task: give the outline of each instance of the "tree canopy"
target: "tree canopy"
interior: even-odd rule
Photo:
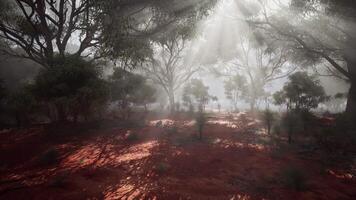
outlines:
[[[324,102],[327,98],[324,89],[320,84],[319,80],[315,76],[311,76],[304,72],[296,72],[289,77],[289,82],[286,83],[281,91],[275,93],[274,96],[275,102],[277,105],[286,104],[288,109],[293,109],[298,111],[301,110],[309,110],[313,108],[317,108],[320,102]]]

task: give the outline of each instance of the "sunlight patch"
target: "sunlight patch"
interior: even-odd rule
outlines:
[[[158,141],[151,141],[135,145],[128,148],[117,150],[115,145],[109,144],[103,144],[102,146],[94,144],[87,145],[82,148],[65,159],[62,164],[64,167],[69,168],[75,169],[82,168],[89,166],[100,167],[107,165],[112,165],[114,166],[123,163],[135,160],[140,160],[150,156],[151,154],[151,149],[158,145]]]

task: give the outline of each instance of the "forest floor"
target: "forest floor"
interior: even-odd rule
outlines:
[[[169,119],[151,119],[146,126],[133,128],[111,125],[92,125],[85,128],[74,125],[60,126],[36,126],[25,129],[4,130],[0,132],[0,199],[167,199],[171,200],[180,199],[289,199],[356,199],[356,180],[350,171],[337,165],[331,167],[323,162],[321,154],[313,151],[302,151],[298,148],[289,147],[286,143],[276,150],[273,143],[265,133],[260,121],[241,113],[233,117],[225,115],[213,115],[205,127],[202,140],[197,139],[195,122],[183,118]],[[291,188],[288,183],[289,177],[297,177],[292,180],[301,184],[300,188]],[[285,174],[290,169],[298,169],[303,175],[296,173]]]

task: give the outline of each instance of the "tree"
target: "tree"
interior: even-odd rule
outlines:
[[[215,1],[204,1],[200,0],[185,6],[177,6],[181,2],[174,0],[165,1],[157,0],[150,0],[146,1],[138,0],[125,1],[109,0],[2,0],[0,6],[0,37],[4,39],[6,46],[3,51],[12,55],[19,56],[30,59],[38,63],[44,67],[48,67],[54,64],[52,61],[57,54],[64,59],[67,54],[78,56],[90,57],[95,59],[104,56],[109,56],[115,59],[128,57],[135,61],[140,60],[147,56],[147,51],[140,51],[150,48],[147,40],[159,33],[172,28],[178,24],[183,24],[187,26],[192,26],[202,16],[206,15],[206,11],[213,5]],[[79,46],[74,49],[70,41],[76,40]],[[11,51],[19,48],[23,51]]]
[[[347,98],[347,94],[343,93],[336,93],[336,94],[332,96],[324,103],[327,108],[327,111],[334,112],[342,112],[345,108]]]
[[[225,80],[224,86],[226,98],[230,100],[233,106],[235,111],[238,109],[237,106],[238,103],[243,96],[247,89],[245,77],[238,74],[234,76],[226,81]]]
[[[237,83],[241,85],[240,92],[241,97],[250,104],[250,108],[253,112],[261,99],[268,95],[265,90],[267,84],[275,80],[285,77],[294,71],[295,67],[288,66],[287,62],[288,56],[287,55],[288,50],[285,48],[277,46],[271,41],[264,38],[260,37],[258,32],[254,32],[247,27],[248,31],[240,34],[241,36],[238,40],[235,56],[225,67],[224,71],[219,69],[219,74],[230,76],[232,74],[237,76],[230,78],[232,79],[236,79]],[[228,97],[236,106],[236,99],[233,95],[237,95],[238,90],[235,88],[233,93],[228,92]],[[245,82],[243,87],[240,82]],[[230,80],[231,84],[234,82]]]
[[[208,103],[210,99],[214,98],[208,92],[209,88],[206,86],[204,84],[201,80],[197,79],[192,79],[189,84],[188,84],[184,87],[183,94],[183,101],[188,101],[190,106],[196,105],[198,108],[198,112],[196,118],[196,123],[198,127],[199,137],[201,139],[202,139],[202,135],[203,129],[206,123],[207,119],[204,112],[205,112],[205,107]]]
[[[269,10],[266,1],[261,1],[261,12],[253,19],[248,19],[251,25],[264,31],[268,35],[282,41],[280,44],[291,48],[295,58],[294,61],[303,63],[307,65],[320,64],[324,67],[324,71],[330,72],[328,75],[336,76],[345,80],[350,83],[346,111],[350,121],[356,121],[356,58],[355,56],[356,48],[355,30],[350,23],[356,21],[356,2],[349,0],[322,0],[318,1],[306,0],[291,0],[288,6],[282,6],[278,13],[272,12],[277,9]]]
[[[145,109],[146,112],[148,110],[147,105],[155,102],[156,100],[156,89],[150,85],[149,85],[146,83],[140,86],[139,87],[135,92],[134,97],[132,101],[136,104],[139,105],[143,105]]]
[[[38,76],[35,78],[34,89],[35,96],[40,100],[55,108],[55,113],[53,118],[62,121],[66,121],[71,116],[75,122],[80,115],[87,119],[88,115],[92,113],[96,106],[105,104],[108,94],[107,84],[101,77],[102,70],[94,65],[95,63],[79,58],[75,56],[66,58],[64,64],[59,56],[54,59],[59,61],[52,67],[41,69]]]
[[[154,45],[156,49],[154,56],[151,61],[145,65],[142,69],[146,75],[158,85],[161,86],[168,97],[171,113],[174,113],[175,109],[175,100],[176,91],[180,89],[184,83],[185,83],[200,69],[198,67],[186,62],[188,61],[184,57],[186,52],[189,36],[189,32],[182,33],[174,32],[167,35],[165,39],[159,40]]]
[[[111,97],[113,101],[117,101],[119,108],[123,115],[124,120],[130,118],[131,109],[131,105],[134,104],[144,105],[146,110],[147,104],[155,101],[155,89],[151,86],[146,83],[146,79],[141,75],[135,74],[120,68],[116,68],[113,74],[110,78],[111,92]]]
[[[192,105],[197,107],[199,112],[203,112],[205,111],[205,107],[213,97],[208,93],[209,87],[205,86],[203,82],[201,80],[197,79],[193,79],[184,87],[183,92],[183,97],[182,97],[184,102],[187,102],[187,105]]]
[[[297,72],[289,76],[289,81],[284,86],[282,90],[274,94],[275,104],[279,105],[283,104],[287,104],[287,110],[292,110],[299,111],[304,110],[308,111],[313,108],[317,108],[319,104],[323,102],[327,99],[327,95],[325,93],[324,88],[320,84],[319,80],[315,76],[311,76],[304,72]]]

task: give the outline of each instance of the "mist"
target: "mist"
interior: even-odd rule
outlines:
[[[230,199],[354,199],[356,184],[356,165],[355,161],[356,127],[356,3],[351,0],[109,0],[60,0],[56,1],[32,0],[0,0],[0,164],[0,199]]]

